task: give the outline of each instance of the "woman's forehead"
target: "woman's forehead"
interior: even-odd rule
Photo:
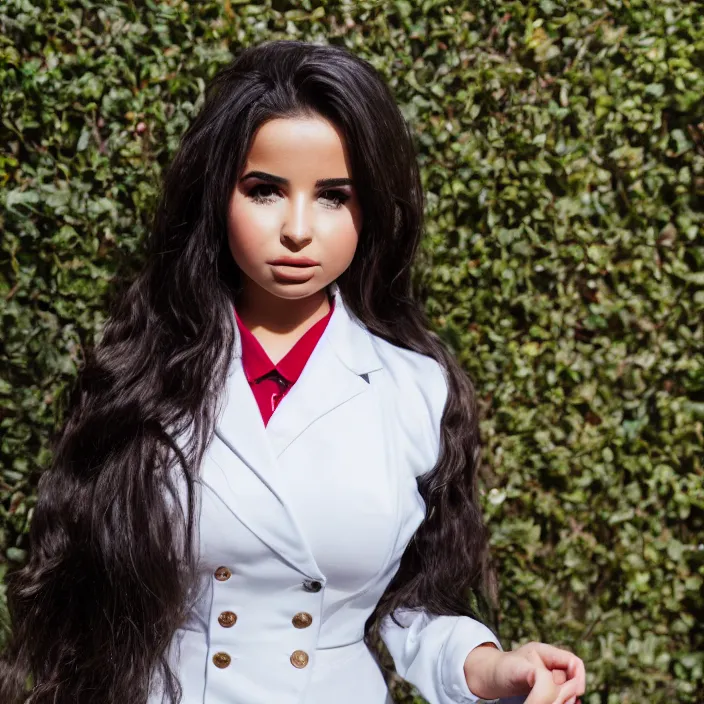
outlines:
[[[304,118],[278,118],[267,121],[256,131],[246,162],[246,170],[260,170],[290,179],[297,178],[334,178],[351,177],[348,155],[343,134],[334,124],[322,117],[306,117]]]

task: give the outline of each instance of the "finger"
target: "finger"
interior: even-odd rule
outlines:
[[[551,671],[544,667],[541,662],[537,662],[535,670],[535,681],[527,698],[524,704],[552,704],[557,696],[559,696],[560,690],[553,680]]]
[[[553,669],[552,674],[553,680],[555,684],[560,685],[564,684],[567,680],[567,675],[565,670],[559,669]]]
[[[577,684],[578,688],[577,694],[580,696],[586,691],[586,675],[584,662],[575,656],[575,659],[568,668],[568,672]]]
[[[534,647],[547,667],[553,669],[560,669],[566,671],[571,680],[575,680],[578,686],[579,690],[578,694],[583,694],[586,688],[586,678],[585,669],[583,661],[574,654],[569,651],[544,643],[536,643]]]
[[[574,682],[577,687],[577,695],[581,695],[585,692],[586,686],[586,675],[584,663],[581,659],[573,655],[571,660],[566,669],[566,671],[569,676],[569,681]]]
[[[574,697],[575,702],[580,693],[575,683],[571,680],[563,686],[552,704],[567,704]]]
[[[557,668],[567,670],[569,665],[577,656],[571,652],[545,643],[535,643],[534,647],[547,667],[552,669]]]

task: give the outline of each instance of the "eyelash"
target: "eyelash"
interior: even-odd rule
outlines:
[[[260,192],[262,189],[276,191],[276,187],[268,184],[261,184],[254,187],[249,191],[248,195],[255,203],[262,204],[272,203],[271,197],[263,196]],[[333,189],[329,189],[321,192],[321,196],[324,194],[332,195],[335,197],[326,199],[335,201],[335,205],[330,208],[333,209],[338,209],[351,197],[345,192]]]

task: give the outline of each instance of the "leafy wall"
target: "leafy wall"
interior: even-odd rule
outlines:
[[[50,459],[46,443],[62,417],[65,392],[102,324],[112,289],[137,269],[161,173],[200,102],[205,82],[243,45],[284,37],[347,45],[383,71],[416,134],[428,207],[427,234],[417,275],[434,325],[473,376],[483,403],[484,503],[500,580],[500,633],[505,649],[534,638],[572,649],[587,663],[587,704],[704,703],[704,369],[704,5],[697,1],[659,0],[349,2],[125,2],[0,0],[0,185],[1,265],[0,274],[0,575],[24,560],[37,478]]]

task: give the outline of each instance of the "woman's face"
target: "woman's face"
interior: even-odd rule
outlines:
[[[353,259],[362,222],[362,214],[356,190],[352,182],[347,149],[341,133],[330,121],[317,117],[272,119],[261,126],[256,133],[243,170],[230,199],[228,217],[228,240],[231,253],[243,274],[244,288],[252,295],[259,287],[281,298],[301,299],[320,291],[345,271]]]

